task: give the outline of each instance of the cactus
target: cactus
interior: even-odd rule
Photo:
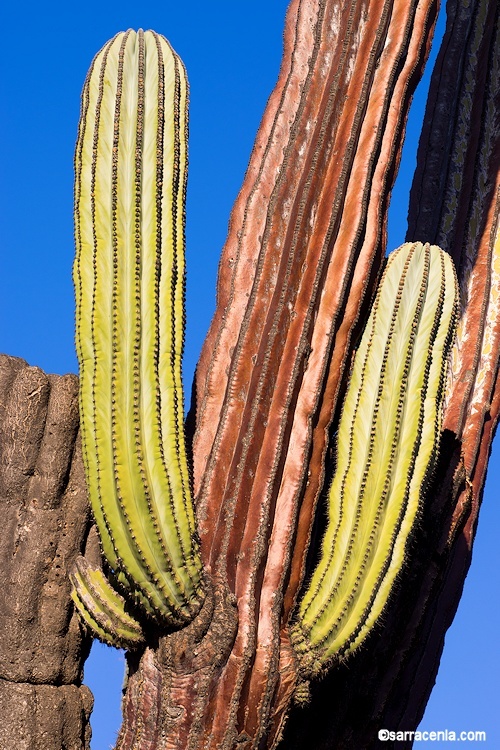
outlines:
[[[436,247],[414,241],[390,256],[380,284],[387,197],[397,165],[410,95],[427,52],[435,10],[434,1],[333,3],[296,0],[291,5],[282,72],[262,124],[244,185],[234,210],[219,277],[218,306],[197,368],[192,467],[196,522],[182,422],[183,261],[187,83],[181,62],[164,39],[152,32],[118,34],[94,59],[84,90],[76,156],[75,212],[77,248],[74,275],[77,300],[77,344],[81,370],[82,437],[88,485],[105,561],[102,571],[80,559],[73,570],[73,598],[85,623],[104,641],[134,650],[117,749],[164,747],[158,737],[175,737],[176,746],[213,750],[276,745],[282,732],[290,701],[308,703],[308,680],[358,653],[370,634],[374,644],[402,584],[411,539],[419,534],[442,445],[442,411],[447,359],[455,325],[457,285],[450,257]],[[319,495],[329,471],[327,434],[338,427],[333,480],[328,495],[329,518],[316,568],[307,580],[307,557]],[[160,640],[156,651],[149,642],[150,627]],[[349,364],[357,338],[361,337],[350,375]],[[148,687],[148,704],[141,703],[145,683]]]
[[[195,522],[182,422],[183,256],[187,86],[182,65],[165,40],[152,32],[119,34],[96,56],[85,85],[76,157],[75,209],[77,248],[75,271],[83,446],[90,494],[105,559],[105,572],[79,560],[73,572],[73,597],[85,623],[104,641],[139,651],[132,664],[118,749],[154,746],[157,737],[175,736],[178,747],[230,748],[276,744],[292,697],[307,703],[309,679],[356,653],[379,623],[400,581],[412,536],[416,535],[439,454],[446,363],[456,318],[456,281],[450,257],[429,244],[408,244],[390,257],[380,285],[387,196],[397,165],[411,89],[426,54],[435,6],[432,0],[379,4],[368,22],[363,3],[312,3],[292,2],[282,72],[261,128],[245,183],[236,205],[219,277],[218,304],[198,368],[192,474],[197,513]],[[326,437],[338,418],[336,469],[328,496],[329,519],[318,563],[309,582],[303,585],[316,505],[328,469]],[[162,633],[157,659],[148,647],[147,628],[157,625]],[[353,348],[366,320],[343,405],[341,397]],[[149,685],[148,706],[140,704],[144,680]],[[162,689],[163,663],[167,665],[168,692]]]
[[[365,640],[387,604],[396,578],[401,572],[410,537],[418,520],[419,510],[436,463],[440,438],[446,365],[456,320],[457,302],[455,271],[450,258],[437,247],[419,244],[405,244],[390,256],[355,358],[336,439],[336,469],[328,494],[329,517],[318,564],[302,598],[292,636],[305,677],[310,677],[350,654]]]
[[[398,163],[409,103],[429,48],[438,0],[292,0],[287,18],[283,61],[232,216],[219,274],[217,308],[199,363],[188,430],[193,462],[189,467],[184,434],[182,389],[184,196],[186,180],[187,84],[182,64],[165,40],[154,32],[117,34],[95,58],[85,84],[75,163],[77,344],[80,367],[81,430],[88,487],[104,559],[100,569],[91,536],[71,549],[73,600],[85,626],[105,642],[128,649],[128,676],[117,750],[224,750],[287,747],[373,747],[373,726],[415,726],[426,698],[470,551],[488,451],[500,411],[498,298],[499,134],[497,122],[499,12],[496,0],[449,3],[450,27],[443,55],[451,61],[433,89],[438,101],[422,143],[408,244],[390,258],[383,276],[387,204]],[[456,285],[449,256],[419,241],[442,245],[455,262],[460,292],[460,317],[442,418],[444,369],[454,324]],[[5,400],[30,455],[27,382]],[[0,445],[4,486],[23,454],[8,428],[7,451]],[[46,477],[20,472],[36,507]],[[330,512],[323,544],[317,547],[323,498]]]
[[[77,349],[80,366],[80,406],[85,467],[92,506],[112,583],[141,613],[171,628],[190,622],[203,602],[200,560],[196,544],[193,507],[183,428],[183,399],[181,371],[184,326],[184,208],[187,161],[187,84],[183,65],[164,38],[150,31],[120,33],[96,55],[85,83],[75,160],[75,228],[77,251],[74,272],[77,306]],[[128,635],[124,637],[125,617],[120,596],[110,590],[96,572],[79,567],[74,574],[76,602],[86,623],[95,623],[103,606],[115,615],[109,619],[110,640],[135,640],[137,626],[130,621]]]
[[[72,598],[83,621],[100,640],[115,647],[133,649],[142,644],[144,640],[144,635],[140,624],[131,614],[126,611],[126,600],[115,591],[99,568],[92,568],[86,560],[80,556],[76,561],[70,576],[72,584]]]

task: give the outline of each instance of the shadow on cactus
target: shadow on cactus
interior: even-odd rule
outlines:
[[[187,162],[187,85],[183,65],[164,38],[150,31],[127,32],[113,38],[94,59],[84,87],[76,155],[75,218],[77,253],[74,269],[77,309],[77,347],[80,366],[80,409],[87,484],[105,561],[104,573],[80,558],[72,574],[74,600],[83,621],[102,641],[132,649],[144,644],[149,626],[164,634],[191,623],[204,601],[204,572],[198,547],[195,516],[185,442],[181,365],[184,331],[184,208]],[[405,554],[437,456],[448,352],[454,333],[457,299],[455,272],[450,257],[433,245],[406,244],[389,257],[355,358],[342,411],[336,447],[336,470],[328,495],[329,518],[316,570],[303,589],[290,632],[302,681],[310,679],[344,658],[361,644],[382,613],[405,560]]]

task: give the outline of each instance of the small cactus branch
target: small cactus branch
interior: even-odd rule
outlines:
[[[79,557],[76,561],[70,576],[73,587],[72,598],[82,619],[99,639],[111,646],[131,649],[136,648],[144,642],[144,636],[140,624],[131,614],[126,611],[126,600],[112,588],[102,570],[91,567],[84,557]]]
[[[231,704],[235,721],[241,695],[249,697],[244,731],[255,738],[265,725],[276,686],[273,680],[280,658],[279,631],[292,609],[301,580],[315,504],[322,482],[328,432],[362,304],[367,305],[383,259],[387,202],[397,166],[408,105],[425,59],[436,11],[435,2],[349,2],[343,4],[306,0],[291,3],[287,16],[284,57],[279,80],[264,116],[243,187],[235,207],[219,272],[217,309],[197,369],[196,432],[194,442],[194,478],[203,560],[210,569],[225,577],[238,599],[241,623],[234,650],[249,657],[229,662],[214,700],[214,723],[213,746],[222,747],[229,736],[226,705]]]
[[[182,63],[164,38],[152,32],[130,31],[116,35],[95,57],[85,84],[75,162],[75,227],[77,250],[74,271],[77,305],[77,350],[80,364],[82,437],[89,492],[105,556],[119,583],[147,613],[174,626],[190,621],[201,605],[201,565],[196,546],[194,517],[183,429],[183,401],[181,373],[184,321],[184,206],[187,160],[187,83]]]
[[[424,493],[435,466],[439,444],[447,360],[456,322],[457,292],[455,275],[451,259],[437,247],[418,243],[404,245],[390,257],[355,358],[336,440],[336,469],[328,495],[329,516],[318,564],[302,598],[292,635],[304,676],[310,677],[351,653],[364,641],[385,608],[395,581],[402,568],[409,539],[416,523]]]

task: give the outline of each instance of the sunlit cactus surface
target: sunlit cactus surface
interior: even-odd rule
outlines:
[[[202,603],[201,564],[197,549],[193,508],[183,429],[184,414],[181,369],[184,329],[184,205],[186,181],[187,85],[183,65],[164,38],[150,31],[120,33],[96,55],[85,84],[76,153],[75,224],[77,251],[74,270],[77,305],[77,348],[80,366],[80,397],[83,445],[88,488],[110,578],[129,603],[164,625],[178,626],[191,621]],[[81,567],[75,574],[75,599],[86,621],[95,626],[104,605],[112,612],[124,606],[90,570]],[[134,632],[125,638],[117,633],[117,640],[136,640],[135,624],[128,623]]]
[[[282,69],[261,124],[245,180],[232,214],[218,277],[216,310],[197,366],[191,411],[185,427],[181,368],[184,334],[184,250],[188,86],[183,64],[164,38],[152,31],[119,33],[95,56],[84,86],[75,162],[76,297],[82,443],[88,489],[103,556],[102,568],[82,555],[72,569],[73,599],[84,624],[101,641],[130,650],[129,673],[117,750],[226,750],[277,747],[288,725],[301,725],[291,705],[313,706],[324,677],[340,688],[338,722],[347,724],[349,694],[370,701],[346,670],[382,675],[385,653],[404,684],[412,683],[411,659],[399,660],[401,648],[422,655],[414,633],[444,633],[447,610],[439,588],[451,569],[462,521],[470,547],[488,451],[498,414],[494,392],[500,344],[498,309],[498,129],[492,113],[498,92],[498,54],[490,43],[498,28],[498,11],[490,0],[474,0],[478,12],[460,6],[446,36],[442,56],[460,57],[461,44],[446,42],[455,33],[472,45],[457,95],[447,67],[435,87],[459,103],[453,128],[451,106],[432,109],[438,139],[428,125],[429,157],[420,155],[408,242],[385,258],[388,197],[398,168],[410,99],[427,57],[437,10],[436,0],[292,1],[287,18]],[[432,173],[444,159],[451,163],[448,188],[436,197],[441,178]],[[423,541],[442,566],[430,569],[417,546]],[[440,626],[422,619],[434,600],[441,615]],[[442,147],[445,117],[452,138]],[[381,701],[389,703],[389,678]],[[435,513],[436,537],[428,521]],[[464,236],[459,247],[450,238]]]

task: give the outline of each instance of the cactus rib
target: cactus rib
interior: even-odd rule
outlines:
[[[75,161],[75,228],[77,251],[74,272],[77,303],[77,347],[80,365],[82,437],[90,496],[105,555],[118,581],[149,614],[174,626],[189,622],[202,604],[201,565],[195,539],[195,523],[183,429],[183,398],[181,372],[184,323],[184,209],[187,168],[187,81],[181,61],[164,38],[154,32],[130,31],[116,35],[97,55],[86,79]]]
[[[447,357],[455,325],[457,300],[456,281],[451,258],[435,246],[408,243],[390,256],[364,333],[357,351],[339,426],[336,469],[328,495],[329,517],[318,564],[299,605],[298,620],[292,629],[292,638],[306,675],[317,673],[333,660],[340,660],[355,649],[365,639],[382,612],[404,561],[408,541],[417,519],[421,497],[435,464],[440,433],[442,403]]]

